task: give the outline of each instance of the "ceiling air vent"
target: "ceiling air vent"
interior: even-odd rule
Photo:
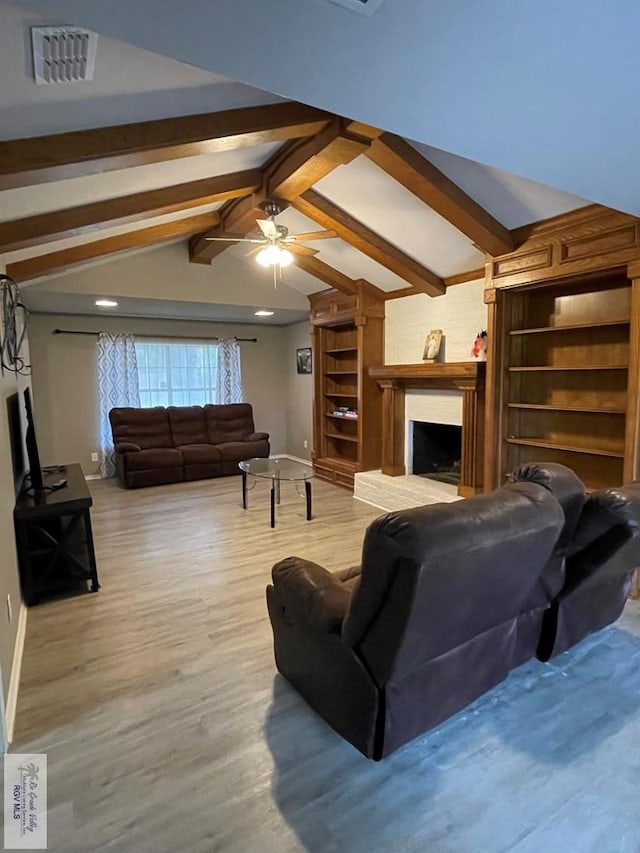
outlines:
[[[69,83],[92,80],[94,74],[98,34],[86,30],[73,27],[59,26],[57,27],[31,27],[34,72],[36,83],[43,84]]]
[[[330,0],[328,1],[352,11],[357,12],[363,15],[370,15],[378,9],[382,4],[383,0]]]

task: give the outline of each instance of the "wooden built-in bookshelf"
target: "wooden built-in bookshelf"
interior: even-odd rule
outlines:
[[[382,361],[384,310],[384,302],[362,293],[350,296],[334,291],[325,291],[310,297],[314,355],[314,447],[312,455],[315,475],[335,483],[352,488],[355,472],[380,467],[381,393],[375,381],[368,376],[368,367]],[[345,409],[355,412],[355,417],[338,413]]]

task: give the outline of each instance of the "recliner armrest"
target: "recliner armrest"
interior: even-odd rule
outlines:
[[[316,563],[297,557],[289,557],[276,564],[271,571],[275,590],[283,606],[285,618],[297,624],[305,625],[325,633],[339,633],[350,603],[351,593],[348,587],[331,573]]]
[[[257,432],[250,435],[245,439],[248,441],[269,440],[269,433],[263,432]]]
[[[115,450],[117,453],[136,452],[140,451],[142,447],[132,442],[120,442],[115,445]]]

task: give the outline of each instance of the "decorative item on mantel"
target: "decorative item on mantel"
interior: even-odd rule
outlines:
[[[426,339],[423,355],[423,361],[430,363],[436,362],[440,351],[442,338],[442,329],[432,329],[429,333]]]
[[[471,354],[480,361],[486,361],[487,337],[487,330],[480,330],[477,335],[471,350]]]

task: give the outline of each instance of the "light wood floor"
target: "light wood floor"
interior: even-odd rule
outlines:
[[[292,484],[283,485],[276,530],[270,530],[268,484],[259,481],[249,496],[249,511],[240,508],[240,479],[235,477],[123,492],[110,482],[92,481],[94,533],[101,591],[30,608],[13,751],[35,750],[49,753],[50,850],[194,851],[225,850],[298,850],[296,836],[279,817],[271,799],[266,807],[261,792],[271,789],[273,762],[263,730],[273,703],[275,670],[264,594],[273,562],[296,552],[334,569],[358,563],[364,528],[381,511],[356,501],[345,490],[314,480],[313,521],[305,521],[305,505]]]
[[[304,521],[304,502],[286,490],[276,531],[268,526],[268,490],[252,493],[249,513],[241,510],[238,478],[125,492],[108,483],[92,482],[94,526],[102,591],[30,609],[14,751],[47,752],[49,772],[49,850],[64,853],[215,853],[285,853],[304,850],[313,853],[540,853],[636,853],[640,848],[637,745],[640,740],[640,606],[632,601],[622,621],[545,666],[533,660],[469,708],[380,763],[368,762],[317,718],[275,670],[264,593],[273,561],[296,552],[335,569],[358,562],[363,530],[378,510],[353,500],[347,492],[315,480],[313,522]]]

